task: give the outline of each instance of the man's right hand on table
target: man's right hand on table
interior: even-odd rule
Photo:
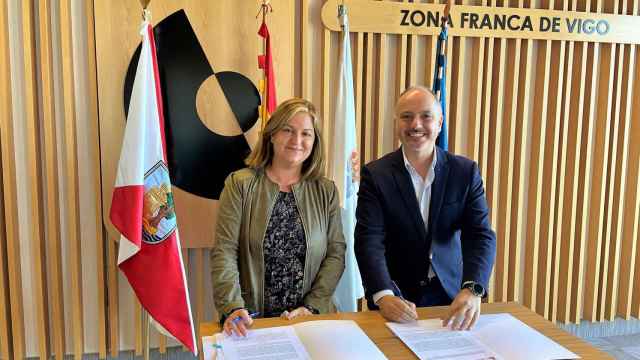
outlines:
[[[393,295],[386,295],[379,299],[376,305],[380,308],[380,312],[384,318],[390,321],[402,323],[415,322],[418,318],[415,304],[409,301]]]

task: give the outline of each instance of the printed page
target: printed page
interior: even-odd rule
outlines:
[[[373,342],[356,323],[355,321],[345,320],[319,320],[295,324],[293,327],[310,355],[312,359],[321,359],[380,360],[387,359],[384,355]]]
[[[246,359],[257,360],[303,360],[311,359],[294,330],[292,326],[282,326],[269,328],[250,330],[246,338],[235,335],[231,336],[222,335],[222,339],[219,343],[222,347],[217,360],[224,358],[226,360],[242,360]]]
[[[566,359],[578,359],[578,356],[537,331],[511,315],[506,313],[494,314],[481,315],[477,324],[471,332],[475,337],[502,356],[506,359],[539,360]]]
[[[473,360],[502,359],[494,352],[472,336],[470,332],[466,331],[454,331],[441,327],[441,320],[437,319],[421,320],[413,323],[403,324],[388,322],[386,324],[394,334],[404,342],[417,356],[420,360],[435,359]]]
[[[202,348],[203,356],[204,360],[212,360],[216,359],[216,351],[215,347],[216,341],[216,337],[214,336],[206,336],[202,337]]]

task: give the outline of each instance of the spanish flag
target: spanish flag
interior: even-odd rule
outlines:
[[[261,84],[260,89],[262,96],[261,116],[263,129],[266,121],[275,110],[277,106],[275,84],[275,74],[273,68],[273,63],[270,42],[270,34],[266,22],[263,20],[258,33],[264,40],[264,54],[258,56],[258,62],[259,68],[263,70],[264,74],[263,82]]]

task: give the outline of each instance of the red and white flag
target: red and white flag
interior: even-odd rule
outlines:
[[[181,249],[167,163],[162,100],[153,29],[146,20],[141,28],[142,46],[133,87],[109,218],[121,234],[119,246],[118,265],[125,275],[140,301],[161,332],[174,337],[195,354],[197,350],[187,284],[181,253]]]

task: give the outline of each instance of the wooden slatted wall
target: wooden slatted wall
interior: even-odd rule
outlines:
[[[551,320],[578,324],[582,319],[599,321],[640,316],[640,245],[640,68],[637,45],[606,44],[542,40],[450,37],[448,50],[448,124],[451,150],[477,160],[484,177],[492,220],[498,236],[498,250],[490,297],[491,301],[519,301]],[[72,354],[77,358],[88,353],[117,357],[124,342],[141,355],[143,325],[139,319],[140,308],[116,267],[118,245],[103,227],[100,154],[94,1],[44,1],[0,2],[0,160],[0,358]],[[437,36],[352,33],[357,129],[362,163],[369,162],[398,147],[393,121],[393,104],[400,91],[412,84],[431,85]],[[295,54],[300,73],[293,73],[296,94],[311,98],[321,111],[324,131],[330,131],[335,89],[338,34],[325,29],[318,18],[322,0],[296,0],[288,3],[297,9],[300,51]],[[537,8],[640,15],[639,0],[507,0],[457,0],[457,4]],[[183,250],[191,291],[195,323],[216,319],[211,304],[207,249]],[[151,344],[162,352],[177,343],[153,332]],[[82,252],[88,242],[96,241],[95,252],[88,258]],[[88,234],[80,229],[88,221],[97,231]],[[86,286],[96,283],[97,292],[87,297]],[[81,191],[82,184],[89,182],[97,192]],[[137,1],[129,6],[137,11]]]

